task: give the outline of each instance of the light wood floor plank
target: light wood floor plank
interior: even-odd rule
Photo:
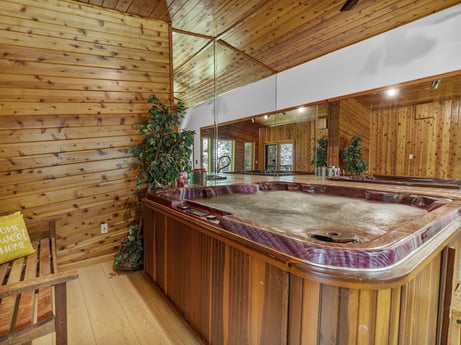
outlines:
[[[118,273],[113,271],[111,261],[79,269],[79,279],[68,283],[68,325],[69,345],[198,345],[198,342],[161,297],[158,292],[146,279],[141,272]],[[31,345],[55,345],[54,333],[33,341]]]
[[[68,296],[67,300],[68,310],[68,332],[71,344],[81,344],[96,345],[92,326],[82,291],[82,286],[80,280],[74,280],[67,284],[68,288]]]
[[[110,345],[118,343],[140,345],[131,327],[126,327],[129,325],[127,317],[118,301],[118,298],[112,288],[104,271],[100,265],[94,265],[80,271],[79,276],[80,283],[82,284],[82,291],[97,345]]]
[[[118,275],[114,274],[110,261],[101,265],[105,271],[107,276],[112,276],[109,281],[119,300],[131,327],[134,331],[140,344],[145,345],[187,345],[198,344],[195,340],[191,339],[190,331],[181,323],[179,323],[176,315],[160,297],[157,291],[153,287],[146,283],[145,279],[141,274],[123,273]]]

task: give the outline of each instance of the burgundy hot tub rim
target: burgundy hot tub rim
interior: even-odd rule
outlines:
[[[444,197],[437,197],[405,192],[386,191],[352,187],[278,181],[274,182],[244,183],[218,186],[166,189],[156,193],[149,194],[147,198],[173,208],[192,217],[199,217],[180,210],[177,206],[188,203],[194,207],[202,207],[205,211],[216,215],[219,221],[214,223],[224,230],[281,253],[313,265],[324,266],[331,268],[377,270],[387,269],[402,261],[427,243],[452,222],[461,216],[461,203]],[[350,244],[323,242],[313,239],[301,239],[284,235],[273,231],[269,228],[246,219],[242,219],[228,212],[198,204],[193,201],[235,193],[256,193],[260,191],[276,191],[278,190],[295,191],[307,193],[323,193],[341,196],[355,197],[380,202],[402,203],[425,209],[427,213],[413,221],[408,222],[404,226],[395,228],[387,234],[366,242]]]

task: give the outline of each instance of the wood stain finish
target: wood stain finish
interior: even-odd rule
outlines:
[[[152,92],[165,101],[170,100],[170,35],[168,23],[137,18],[108,10],[101,12],[90,6],[76,2],[56,1],[7,0],[2,2],[0,36],[0,144],[0,214],[21,210],[28,217],[34,218],[52,216],[62,217],[58,225],[57,244],[59,265],[72,266],[76,263],[104,260],[113,256],[133,217],[127,212],[134,198],[136,180],[128,147],[139,139],[136,124],[149,108],[146,98]],[[109,234],[100,235],[100,223],[109,223]]]
[[[380,272],[370,272],[356,279],[354,272],[310,269],[292,258],[280,256],[276,252],[255,247],[252,243],[227,234],[210,225],[182,215],[162,205],[146,200],[145,214],[146,238],[145,247],[146,273],[162,290],[197,336],[206,344],[282,344],[311,345],[315,344],[358,345],[368,344],[397,345],[441,344],[443,312],[442,302],[447,296],[449,300],[454,290],[453,275],[457,270],[452,263],[445,260],[447,250],[452,246],[459,249],[459,241],[455,244],[456,230],[446,242],[433,243],[422,249],[424,258],[416,256],[407,259],[405,264],[413,267],[410,271],[398,267]]]

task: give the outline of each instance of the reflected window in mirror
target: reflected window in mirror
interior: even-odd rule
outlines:
[[[294,162],[294,143],[282,143],[279,145],[280,151],[280,155],[279,153],[280,161],[280,170],[287,171],[291,171],[293,170]]]
[[[202,168],[207,169],[207,171],[211,171],[208,169],[209,163],[209,148],[210,138],[204,137],[202,137],[202,148],[201,152],[202,156],[201,158]]]
[[[254,154],[254,146],[255,148],[254,142],[245,142],[244,145],[244,170],[246,171],[250,171],[254,170],[254,158],[253,160]]]
[[[202,137],[202,155],[201,159],[202,163],[202,168],[206,169],[209,172],[214,172],[219,173],[232,171],[234,167],[234,140],[219,139],[214,142],[212,138],[206,137]]]
[[[265,170],[275,170],[276,168],[277,154],[277,145],[275,144],[266,144],[265,147]]]
[[[288,141],[281,143],[265,143],[265,170],[293,171],[294,161],[294,154],[295,146],[293,141]]]
[[[225,172],[229,172],[233,171],[234,146],[234,140],[229,140],[217,139],[217,173]]]

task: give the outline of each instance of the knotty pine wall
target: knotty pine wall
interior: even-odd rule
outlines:
[[[370,110],[354,99],[350,98],[335,102],[329,103],[328,126],[328,165],[339,166],[344,168],[341,164],[341,153],[350,142],[351,138],[356,135],[360,135],[363,140],[361,141],[362,149],[362,155],[368,165],[369,159],[370,133]]]
[[[362,154],[368,165],[369,159],[370,133],[370,110],[354,99],[346,99],[340,101],[340,123],[339,140],[341,151],[349,144],[352,137],[359,134],[363,139],[360,144],[362,145]]]
[[[370,170],[373,174],[382,175],[416,176],[446,178],[461,178],[461,97],[422,104],[385,108],[373,111],[371,118]],[[412,155],[413,159],[408,158]]]
[[[135,125],[150,107],[145,98],[152,93],[164,101],[171,99],[170,61],[170,29],[167,23],[128,16],[75,2],[59,0],[1,0],[0,13],[0,214],[21,210],[28,217],[60,216],[57,242],[58,246],[58,264],[68,267],[112,257],[134,216],[128,212],[127,205],[133,201],[136,188],[135,175],[128,147],[139,139]],[[109,223],[109,234],[100,235],[100,223]]]
[[[245,120],[225,125],[220,125],[218,128],[218,134],[219,139],[228,140],[234,140],[234,160],[233,171],[244,171],[244,156],[245,142],[254,142],[254,149],[253,162],[258,161],[259,133],[259,129],[257,124],[253,123],[249,120]],[[211,137],[214,133],[213,128],[202,131],[202,136]]]
[[[311,164],[314,157],[314,148],[316,144],[315,139],[316,130],[315,121],[305,121],[303,122],[295,123],[270,127],[264,127],[260,128],[259,147],[259,152],[258,156],[261,157],[260,162],[259,169],[264,169],[265,165],[263,159],[265,156],[265,144],[289,142],[293,142],[295,145],[295,154],[293,170],[297,171],[314,172],[314,168]]]

